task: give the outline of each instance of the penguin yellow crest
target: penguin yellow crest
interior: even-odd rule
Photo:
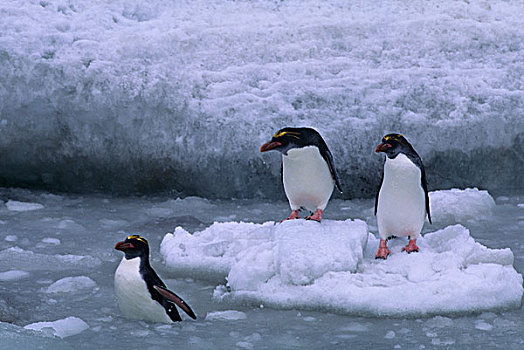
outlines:
[[[281,137],[285,135],[289,135],[298,139],[300,139],[300,137],[295,135],[300,135],[300,133],[299,132],[285,131],[280,131],[282,132],[278,132],[273,135],[273,138],[277,138]]]
[[[126,238],[128,239],[133,239],[138,240],[146,244],[147,245],[148,245],[148,241],[144,238],[138,235],[131,235]]]
[[[387,135],[384,137],[385,141],[388,141],[392,139],[397,140],[403,137],[403,135],[399,134],[395,134],[397,135]]]

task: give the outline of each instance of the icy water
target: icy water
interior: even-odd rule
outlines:
[[[177,225],[191,232],[203,229],[216,221],[246,221],[258,223],[282,218],[289,213],[287,203],[250,201],[209,201],[198,198],[175,200],[166,197],[116,198],[100,196],[59,195],[15,189],[0,189],[0,246],[0,300],[6,300],[0,307],[2,319],[10,323],[0,323],[0,349],[166,349],[220,349],[224,348],[253,349],[347,349],[441,349],[456,348],[463,349],[524,349],[524,314],[523,310],[496,310],[474,314],[437,316],[421,318],[380,318],[340,315],[331,313],[299,310],[277,310],[268,308],[218,303],[212,300],[213,289],[220,281],[199,280],[186,276],[172,276],[163,265],[159,252],[160,243],[166,232],[172,232]],[[152,264],[168,285],[188,302],[199,316],[198,320],[169,325],[130,321],[121,317],[113,291],[113,274],[122,256],[120,252],[113,250],[114,244],[130,233],[140,234],[150,239]],[[476,241],[491,248],[510,248],[515,256],[514,266],[519,273],[524,273],[524,244],[521,237],[524,227],[524,195],[495,196],[497,205],[492,216],[460,223],[468,228]],[[373,200],[333,200],[328,207],[324,218],[333,219],[360,218],[367,222],[371,231],[376,233],[376,223],[372,210]],[[90,327],[77,334],[62,339],[50,336],[46,330],[39,332],[23,329],[25,325],[41,321],[54,321],[71,316],[81,318]],[[94,282],[68,292],[63,289],[53,293],[52,284],[63,277],[87,276]],[[246,315],[232,320],[205,319],[207,313],[235,309]],[[435,222],[425,227],[425,233],[446,227],[451,222]],[[63,258],[67,253],[86,257],[79,261]],[[39,203],[43,205],[29,208],[12,201]],[[19,247],[13,255],[7,255],[6,248]],[[19,271],[6,275],[1,273],[7,271]]]

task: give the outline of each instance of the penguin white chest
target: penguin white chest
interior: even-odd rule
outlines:
[[[283,155],[283,184],[286,195],[293,210],[303,207],[311,211],[325,208],[333,191],[334,183],[329,167],[316,146],[307,146],[300,148],[295,148],[288,151],[287,155]]]
[[[128,259],[124,257],[118,267],[115,273],[114,283],[115,293],[117,297],[119,307],[123,315],[128,318],[134,319],[145,320],[153,322],[171,323],[172,321],[166,313],[164,307],[152,298],[145,282],[140,273],[140,258]]]
[[[384,166],[384,176],[382,185],[379,192],[377,207],[377,219],[380,237],[384,239],[391,235],[400,236],[409,236],[413,239],[416,239],[420,233],[425,219],[425,194],[421,184],[421,171],[408,157],[401,153],[393,159],[387,157]]]

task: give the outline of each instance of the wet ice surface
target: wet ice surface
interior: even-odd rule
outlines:
[[[524,346],[524,313],[521,308],[514,310],[496,310],[465,314],[424,317],[362,317],[307,310],[277,310],[264,305],[240,305],[228,302],[218,303],[212,299],[213,290],[220,281],[173,275],[163,264],[160,253],[160,243],[166,233],[180,226],[189,232],[202,231],[215,222],[240,221],[259,223],[284,218],[289,212],[285,202],[268,203],[253,201],[209,201],[197,198],[178,200],[154,197],[144,198],[114,198],[98,196],[61,196],[29,191],[2,189],[0,195],[0,251],[0,307],[2,319],[14,324],[1,323],[0,332],[2,345],[11,348],[136,348],[138,338],[141,348],[232,348],[247,349],[351,347],[402,348],[494,348],[519,349]],[[114,243],[131,233],[142,234],[149,239],[152,251],[152,264],[170,287],[188,302],[199,316],[198,320],[169,325],[130,321],[120,316],[113,291],[113,273],[122,255],[113,250]],[[514,255],[514,266],[519,273],[524,272],[524,245],[520,236],[524,226],[524,195],[496,196],[496,205],[491,214],[475,220],[457,215],[424,227],[427,233],[458,223],[465,226],[476,241],[490,248],[510,248]],[[334,201],[329,204],[324,217],[329,220],[359,219],[366,222],[371,232],[376,233],[376,221],[372,215],[372,200]],[[48,327],[41,333],[22,327],[39,322],[53,322],[75,317],[66,329],[63,339],[51,337],[54,328]],[[10,211],[4,204],[9,200],[42,204],[43,208],[31,211]]]

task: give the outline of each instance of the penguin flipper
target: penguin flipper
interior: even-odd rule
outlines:
[[[341,185],[333,163],[333,158],[331,153],[325,144],[321,146],[323,147],[319,147],[320,152],[322,157],[323,157],[327,164],[330,171],[332,177],[339,192],[343,193]]]
[[[173,292],[164,287],[158,285],[154,285],[153,288],[160,293],[163,297],[171,302],[172,302],[182,309],[185,313],[193,319],[196,319],[196,315],[186,302],[181,298]]]
[[[378,203],[380,190],[382,186],[384,177],[384,171],[382,171],[382,174],[379,186],[378,187],[375,198],[375,203],[374,214],[376,217],[378,207]]]

